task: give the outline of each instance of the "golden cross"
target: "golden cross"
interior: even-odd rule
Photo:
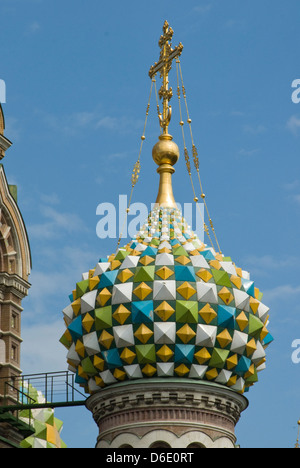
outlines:
[[[164,34],[161,36],[158,44],[161,50],[159,61],[152,66],[149,71],[149,75],[151,79],[155,76],[157,72],[160,72],[160,77],[164,80],[159,91],[159,95],[160,99],[163,99],[163,113],[159,117],[160,121],[160,125],[163,129],[163,134],[168,134],[168,128],[171,118],[172,109],[169,105],[169,102],[173,95],[172,88],[169,89],[169,80],[168,76],[172,66],[172,62],[176,57],[181,55],[183,48],[182,42],[172,50],[170,41],[173,35],[173,29],[169,27],[168,21],[165,21],[163,28]]]

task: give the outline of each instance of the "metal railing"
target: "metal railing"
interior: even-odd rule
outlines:
[[[75,375],[68,371],[60,371],[56,372],[22,375],[16,377],[2,379],[2,383],[1,387],[5,389],[0,407],[0,414],[9,411],[17,411],[35,408],[49,408],[84,405],[86,400],[86,396],[76,388]]]

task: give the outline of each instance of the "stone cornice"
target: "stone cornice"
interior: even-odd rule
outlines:
[[[26,296],[27,296],[29,288],[30,288],[30,283],[29,283],[22,278],[16,274],[10,274],[5,272],[1,272],[0,275],[0,290],[4,293],[8,291],[6,290],[11,290],[15,295],[22,299]]]
[[[216,412],[228,416],[236,424],[242,411],[248,406],[248,402],[245,397],[232,391],[224,386],[204,384],[199,382],[185,379],[152,379],[146,382],[144,378],[141,383],[133,383],[125,385],[119,384],[103,390],[93,395],[87,399],[86,405],[89,410],[93,412],[93,416],[97,423],[103,418],[109,415],[132,408],[153,407],[178,407],[203,410]]]
[[[12,331],[2,331],[0,328],[0,339],[4,338],[5,337],[10,337],[19,342],[19,343],[23,342],[23,339],[17,334]]]
[[[17,374],[21,374],[22,372],[23,371],[19,367],[15,365],[10,362],[6,363],[0,363],[0,368],[4,368],[4,367],[13,369]]]
[[[5,137],[3,136],[5,135],[0,134],[0,148],[5,152],[12,144],[12,142]]]

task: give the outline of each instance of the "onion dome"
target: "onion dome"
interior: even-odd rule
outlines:
[[[182,378],[197,381],[205,380],[229,387],[237,392],[247,391],[257,380],[257,373],[265,367],[265,348],[273,340],[266,327],[269,309],[261,301],[262,295],[248,273],[237,266],[232,260],[202,242],[188,226],[174,200],[171,177],[180,153],[168,132],[171,113],[168,101],[171,95],[168,86],[169,61],[181,53],[182,45],[174,49],[165,46],[172,35],[166,24],[164,28],[165,35],[159,40],[162,50],[160,60],[150,71],[150,78],[159,70],[163,77],[163,85],[159,95],[163,98],[163,111],[160,117],[162,132],[152,153],[160,178],[159,188],[155,206],[144,225],[132,240],[107,258],[99,260],[93,269],[83,275],[70,297],[71,302],[63,311],[66,329],[60,341],[68,349],[67,362],[76,375],[76,382],[91,394],[111,385],[127,380],[163,378]]]
[[[260,300],[261,294],[247,273],[236,266],[229,257],[224,257],[202,243],[188,227],[178,209],[159,207],[152,211],[147,222],[133,240],[107,259],[100,259],[95,268],[84,274],[71,296],[71,304],[64,309],[64,317],[67,328],[61,340],[68,349],[67,359],[71,369],[76,373],[76,381],[90,394],[104,387],[124,380],[160,377],[179,377],[212,381],[230,387],[239,392],[246,390],[257,380],[257,372],[264,368],[265,348],[272,339],[265,326],[269,310]]]
[[[21,448],[66,448],[67,446],[61,438],[61,433],[63,426],[63,422],[55,417],[53,408],[32,408],[27,410],[21,410],[19,416],[22,421],[34,427],[34,431],[33,435],[26,438],[20,444]],[[23,382],[20,390],[25,395],[26,392],[26,400],[29,396],[30,399],[38,404],[45,403],[45,396],[38,390],[30,384]]]

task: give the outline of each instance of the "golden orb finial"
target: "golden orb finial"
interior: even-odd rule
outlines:
[[[177,162],[179,158],[179,149],[176,143],[172,141],[172,136],[168,134],[163,134],[159,136],[159,141],[155,145],[152,150],[152,155],[153,159],[157,165],[168,164],[174,166]]]
[[[172,174],[176,171],[173,167],[179,159],[179,149],[176,143],[172,141],[172,136],[168,134],[163,134],[159,136],[159,140],[153,148],[152,152],[152,156],[156,164],[159,166],[157,171],[160,175],[160,180],[158,193],[156,203],[164,207],[177,208],[177,206],[173,195],[172,180]]]

